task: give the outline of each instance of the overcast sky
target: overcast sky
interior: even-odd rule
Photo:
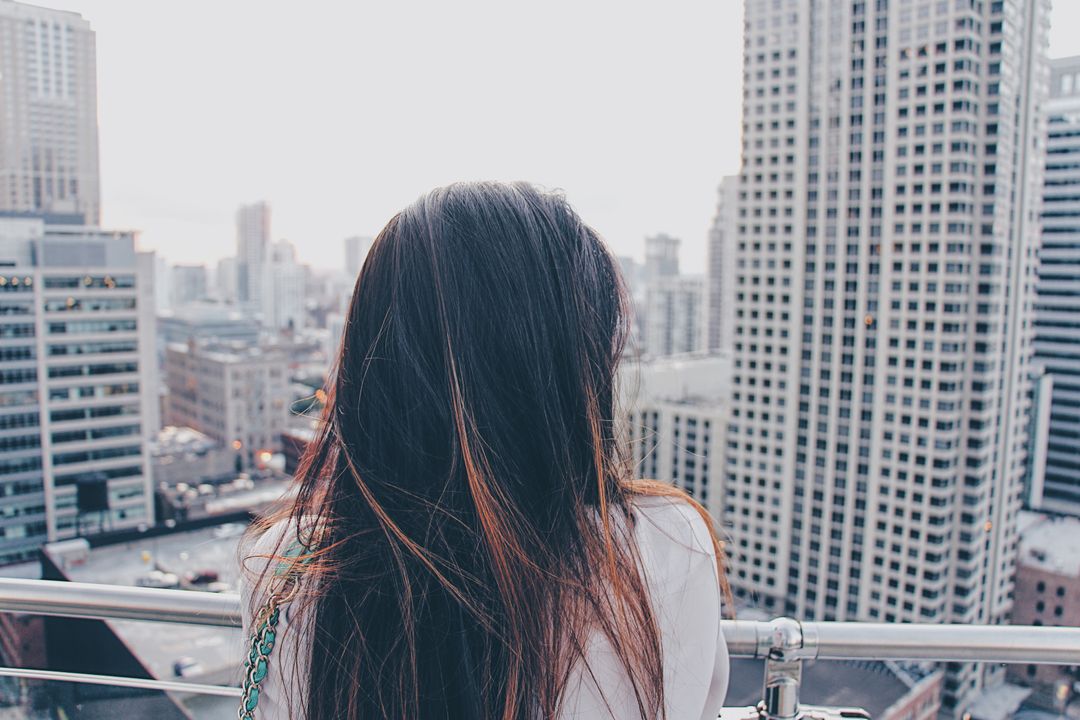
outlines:
[[[700,271],[718,180],[739,170],[742,0],[698,0],[649,3],[603,0],[377,2],[193,0],[169,3],[140,0],[38,0],[41,5],[79,11],[97,32],[103,225],[141,230],[141,244],[176,262],[211,263],[235,251],[234,214],[237,204],[265,199],[273,205],[273,237],[293,240],[302,259],[322,267],[341,267],[344,236],[376,233],[393,213],[433,186],[461,179],[522,179],[565,190],[578,211],[622,254],[641,255],[644,236],[661,230],[684,239],[684,268]],[[1052,19],[1051,56],[1080,54],[1080,1],[1058,0]]]

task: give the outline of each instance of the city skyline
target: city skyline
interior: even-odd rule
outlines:
[[[568,3],[547,7],[542,17],[527,17],[520,33],[509,10],[484,3],[431,9],[429,26],[417,26],[415,13],[398,7],[334,11],[335,21],[295,27],[296,58],[277,53],[279,32],[294,31],[295,16],[270,6],[235,3],[170,15],[136,3],[88,3],[77,0],[42,0],[36,4],[81,12],[97,34],[102,180],[103,226],[138,229],[141,249],[155,250],[174,263],[213,263],[234,247],[234,212],[239,205],[265,200],[274,208],[275,239],[292,240],[302,261],[320,268],[342,267],[341,240],[352,235],[374,235],[392,214],[432,186],[460,179],[523,179],[563,188],[586,220],[594,224],[618,254],[640,256],[643,237],[663,231],[682,239],[686,266],[703,264],[719,181],[739,168],[742,2],[704,2],[653,14],[612,3],[581,8]],[[1067,30],[1080,24],[1080,6],[1057,3],[1051,15],[1050,58],[1080,53],[1080,39]],[[471,111],[432,121],[421,112],[430,102],[443,107],[466,101]],[[198,55],[179,51],[193,32],[204,35]],[[409,146],[425,161],[401,164]],[[513,50],[515,63],[484,64]],[[455,80],[450,85],[428,72],[435,66]],[[235,38],[242,34],[247,52],[237,58]],[[603,39],[604,56],[595,57],[596,37]],[[395,63],[405,49],[425,48]],[[355,70],[378,65],[378,74]]]
[[[1080,517],[1056,519],[1037,513],[1080,512],[1077,465],[1080,260],[1080,54],[1047,63],[1051,0],[722,0],[654,10],[587,4],[516,8],[470,2],[423,12],[310,4],[291,16],[263,3],[195,1],[173,16],[130,0],[45,2],[87,14],[0,2],[0,238],[0,576],[239,593],[236,536],[288,489],[311,488],[329,514],[353,503],[350,480],[376,487],[385,522],[423,522],[423,506],[401,507],[398,477],[412,477],[470,537],[486,537],[484,513],[555,517],[561,513],[513,500],[560,476],[559,446],[583,427],[572,396],[584,396],[594,444],[626,474],[672,484],[700,503],[715,523],[726,611],[778,620],[726,639],[768,655],[763,693],[731,662],[724,718],[745,704],[746,718],[796,707],[794,681],[884,720],[996,720],[1022,709],[1080,709]],[[0,613],[0,665],[124,675],[131,666],[152,677],[219,685],[159,698],[188,717],[219,716],[198,692],[235,708],[237,630],[192,628],[162,644],[158,632],[127,632],[130,623],[62,626]],[[565,169],[569,201],[610,241],[629,291],[624,299],[573,218],[516,189],[466,194],[402,229],[387,265],[353,280],[379,225],[446,174],[522,167],[538,185]],[[936,658],[886,643],[854,666],[800,679],[802,656],[829,650],[826,633],[854,622],[885,623],[866,632],[930,640],[934,624],[1017,625],[1004,657],[972,655],[976,639]],[[469,501],[476,474],[444,452],[447,444],[499,450],[493,505]],[[0,705],[78,707],[81,693],[24,681]],[[1057,637],[1046,626],[1071,626],[1071,667],[1037,667]],[[603,339],[627,300],[632,325],[621,365]],[[577,374],[561,349],[581,334],[604,357]],[[642,558],[653,551],[643,535],[637,488],[627,487],[626,518]],[[430,532],[414,541],[446,558],[476,556],[454,536],[430,546]],[[1080,18],[1078,0],[1060,0],[1057,39]],[[646,602],[676,584],[644,565]],[[405,426],[401,452],[379,455],[384,427]],[[250,709],[260,683],[249,658],[241,705]],[[447,262],[424,263],[429,240],[454,251]],[[514,455],[542,461],[537,475],[516,475]],[[340,519],[364,530],[371,513],[345,507]],[[691,628],[712,639],[718,603]],[[536,244],[563,240],[569,253],[535,253]],[[54,582],[48,593],[96,593]],[[394,466],[427,457],[419,475]],[[505,257],[488,272],[477,252]],[[574,502],[576,513],[597,502],[590,492]],[[587,474],[606,488],[601,465]],[[734,51],[739,65],[715,65]]]

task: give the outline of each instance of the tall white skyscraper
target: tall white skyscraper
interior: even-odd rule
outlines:
[[[1031,505],[1039,509],[1080,515],[1080,320],[1080,192],[1080,142],[1080,56],[1051,62],[1050,99],[1046,106],[1048,129],[1046,176],[1043,194],[1043,229],[1036,303],[1035,361],[1045,372],[1036,395],[1040,421],[1034,435],[1029,498]]]
[[[77,13],[47,9],[6,0],[0,0],[0,211],[60,215],[81,214],[87,224],[97,225],[100,215],[95,36],[88,23]]]
[[[708,250],[706,288],[706,348],[713,352],[730,352],[733,337],[735,290],[735,261],[734,256],[737,203],[738,176],[725,177],[720,186],[716,213],[708,238]]]
[[[1026,450],[1034,255],[1039,233],[1038,208],[1042,182],[1042,141],[1036,111],[1045,90],[1043,54],[1048,8],[1042,0],[948,0],[864,1],[746,0],[742,170],[737,202],[734,367],[726,462],[724,518],[735,541],[732,580],[741,595],[757,597],[766,608],[806,619],[996,623],[1008,617]],[[950,665],[943,702],[958,714],[995,670]]]
[[[31,559],[40,543],[153,522],[153,497],[146,440],[158,431],[154,311],[152,288],[153,256],[135,254],[133,235],[84,226],[50,225],[39,219],[0,217],[0,374],[3,380],[0,412],[0,563]]]
[[[237,212],[237,266],[236,270],[237,300],[240,305],[254,312],[262,310],[264,273],[270,249],[270,231],[271,213],[270,206],[263,201],[254,204],[241,206]]]
[[[276,330],[300,330],[305,324],[306,268],[297,263],[294,246],[286,239],[272,244],[264,269],[263,285],[273,290],[265,293],[263,299],[263,322],[266,327]]]

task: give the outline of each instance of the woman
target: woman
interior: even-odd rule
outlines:
[[[621,454],[614,407],[616,369],[627,334],[628,302],[615,262],[596,233],[582,222],[562,197],[524,184],[467,183],[434,190],[394,217],[377,237],[357,281],[320,431],[297,473],[298,492],[287,508],[254,529],[247,554],[248,581],[244,589],[249,632],[270,630],[278,647],[250,654],[257,718],[503,718],[715,718],[727,689],[727,652],[719,626],[724,582],[719,547],[706,512],[680,491],[661,483],[636,481]]]

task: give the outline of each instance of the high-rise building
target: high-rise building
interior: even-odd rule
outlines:
[[[274,330],[299,330],[305,326],[306,276],[307,272],[305,267],[296,262],[295,247],[287,239],[271,244],[270,252],[265,265],[263,283],[265,287],[272,288],[272,292],[265,293],[263,299],[263,322],[265,326]]]
[[[1048,124],[1046,175],[1043,193],[1042,231],[1035,311],[1035,362],[1043,371],[1036,396],[1039,422],[1033,435],[1033,455],[1029,480],[1029,503],[1034,508],[1080,515],[1080,322],[1080,229],[1080,142],[1080,56],[1051,61],[1050,98],[1045,108]]]
[[[104,231],[93,227],[47,224],[42,219],[0,217],[0,369],[3,387],[0,406],[0,563],[31,559],[42,542],[153,523],[153,499],[146,439],[158,431],[152,288],[152,256],[136,254],[133,233]]]
[[[345,265],[345,270],[349,277],[355,279],[358,275],[360,270],[373,242],[373,238],[366,236],[352,236],[344,239]]]
[[[724,514],[736,543],[732,579],[741,595],[757,597],[766,608],[806,619],[997,623],[1009,616],[1026,449],[1034,256],[1039,234],[1038,208],[1043,172],[1037,108],[1045,92],[1044,53],[1048,6],[1043,1],[811,2],[800,0],[746,0],[742,161],[737,200],[734,369],[727,443]],[[998,669],[953,664],[945,681],[944,704],[959,714],[979,688],[1001,676]]]
[[[705,279],[701,276],[684,276],[679,273],[679,254],[680,240],[664,233],[645,238],[646,261],[640,272],[639,283],[630,287],[635,296],[635,326],[640,335],[640,347],[631,347],[644,356],[656,358],[696,351],[704,348],[706,316],[705,308],[706,298]]]
[[[96,226],[100,216],[95,36],[88,22],[77,13],[48,9],[5,0],[0,0],[0,143],[0,211],[60,215],[81,215],[83,222]]]
[[[717,209],[708,239],[706,318],[705,341],[707,349],[712,352],[730,352],[733,340],[735,289],[735,265],[734,256],[738,176],[725,177],[719,186]]]
[[[206,299],[207,295],[207,268],[203,265],[180,265],[171,266],[170,281],[170,308],[176,308],[189,303]]]
[[[236,257],[225,257],[218,261],[216,266],[212,285],[214,297],[220,302],[227,304],[235,304],[238,299],[238,261]]]
[[[646,255],[644,273],[644,281],[649,284],[658,278],[679,275],[679,256],[680,240],[662,233],[645,238]]]
[[[263,289],[264,275],[270,249],[270,231],[271,213],[270,206],[263,201],[254,204],[241,206],[237,212],[237,263],[236,272],[237,300],[240,305],[252,312],[261,312],[264,294]]]

